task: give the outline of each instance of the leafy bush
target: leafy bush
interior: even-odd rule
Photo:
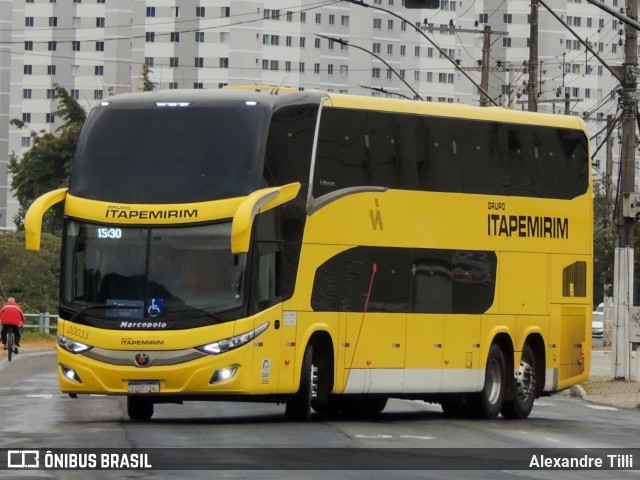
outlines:
[[[24,232],[0,234],[0,296],[2,301],[6,301],[7,297],[14,296],[17,302],[21,304],[25,313],[57,312],[58,304],[60,267],[60,253],[61,241],[60,237],[45,233],[42,236],[41,250],[37,252],[27,251],[25,247],[25,236]]]

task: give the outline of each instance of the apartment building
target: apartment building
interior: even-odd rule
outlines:
[[[8,155],[21,155],[31,147],[31,131],[55,131],[62,123],[55,116],[54,83],[64,86],[86,109],[112,94],[143,90],[143,65],[147,65],[155,89],[217,89],[226,85],[253,84],[313,88],[363,95],[385,95],[422,99],[426,101],[478,104],[484,26],[492,28],[489,73],[489,94],[498,105],[526,109],[530,27],[530,2],[526,0],[440,0],[439,10],[405,10],[402,0],[369,0],[371,9],[340,0],[0,0],[0,228],[12,229],[18,203],[12,198],[6,170]],[[584,116],[593,135],[593,152],[605,140],[604,125],[607,116],[617,114],[616,80],[561,23],[539,7],[539,111]],[[547,4],[612,66],[623,62],[622,23],[584,0],[545,0]],[[604,148],[595,157],[594,179],[598,182],[605,173]],[[12,118],[22,120],[27,128],[20,129],[9,123]],[[619,0],[606,0],[607,4],[616,7]],[[613,146],[617,160],[619,143]]]

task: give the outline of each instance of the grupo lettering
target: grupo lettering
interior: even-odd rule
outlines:
[[[506,210],[506,204],[503,202],[488,202],[488,209],[491,210]]]

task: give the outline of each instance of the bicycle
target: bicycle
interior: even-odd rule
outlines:
[[[12,329],[10,328],[9,328],[6,334],[6,344],[8,357],[8,361],[11,361],[14,352],[15,344],[15,335]]]

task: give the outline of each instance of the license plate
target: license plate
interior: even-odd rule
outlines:
[[[132,381],[134,380],[128,382],[128,392],[132,394],[139,394],[160,393],[160,386],[159,381]]]

